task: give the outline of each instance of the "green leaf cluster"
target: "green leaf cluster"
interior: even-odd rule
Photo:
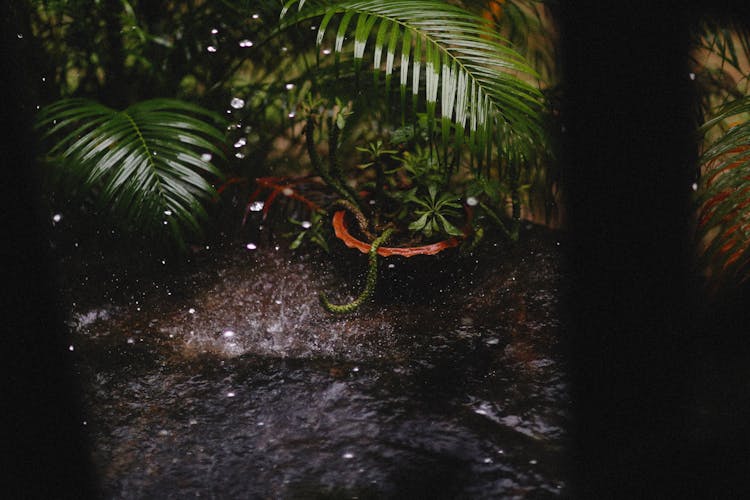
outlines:
[[[427,196],[417,196],[417,189],[415,188],[409,191],[406,196],[406,201],[416,206],[414,213],[418,218],[408,225],[410,230],[423,233],[425,237],[429,238],[436,234],[443,234],[451,236],[460,236],[464,233],[450,222],[447,218],[460,216],[459,210],[461,206],[454,195],[448,192],[438,193],[438,187],[433,184],[428,187]]]
[[[200,222],[207,215],[202,203],[215,195],[210,179],[221,176],[212,159],[224,157],[220,146],[225,140],[224,133],[213,124],[223,121],[217,115],[196,105],[174,99],[155,99],[140,102],[120,111],[87,99],[73,98],[58,101],[42,109],[37,118],[36,127],[44,137],[52,142],[46,158],[53,168],[60,169],[77,184],[96,195],[100,203],[130,226],[140,231],[162,233],[164,227],[168,228],[173,240],[183,245],[185,232],[194,233],[200,231]]]

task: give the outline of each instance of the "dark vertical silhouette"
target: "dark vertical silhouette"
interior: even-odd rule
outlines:
[[[723,452],[727,440],[710,444],[696,439],[692,416],[696,410],[694,371],[709,336],[730,336],[734,333],[710,322],[699,325],[698,302],[690,272],[690,186],[695,169],[694,102],[688,65],[689,27],[701,12],[698,2],[600,2],[575,0],[561,3],[566,135],[564,149],[572,239],[567,258],[573,275],[573,291],[569,304],[575,409],[573,498],[736,498],[748,479],[737,472],[748,451],[740,452],[741,444]],[[727,372],[715,380],[716,386],[740,381]],[[737,318],[738,310],[726,310],[726,314]]]
[[[0,488],[3,498],[90,498],[93,490],[81,427],[81,420],[60,311],[55,306],[55,281],[44,228],[49,227],[40,216],[39,187],[34,175],[34,144],[31,127],[35,105],[35,88],[38,83],[29,50],[32,34],[27,31],[26,2],[2,2],[0,9],[3,92],[1,116],[3,121],[2,178],[0,185],[0,200],[3,204],[0,267],[2,271],[2,351],[4,355],[2,383],[1,437],[3,460]]]

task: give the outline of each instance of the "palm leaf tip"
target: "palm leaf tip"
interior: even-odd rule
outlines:
[[[224,133],[214,124],[224,121],[218,115],[191,103],[170,99],[156,99],[139,102],[120,112],[86,99],[64,99],[44,108],[39,115],[36,125],[44,137],[53,141],[49,150],[50,162],[79,180],[92,192],[98,192],[100,202],[113,212],[121,215],[126,225],[148,231],[168,229],[171,237],[181,243],[184,231],[195,232],[205,214],[202,203],[213,196],[214,189],[208,178],[222,175],[212,161],[213,157],[224,158],[220,145],[225,139]]]

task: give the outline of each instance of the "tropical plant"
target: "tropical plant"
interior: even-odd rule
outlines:
[[[417,187],[409,191],[406,197],[406,202],[417,206],[413,213],[418,218],[407,226],[411,231],[420,232],[429,239],[435,233],[443,233],[450,236],[463,236],[463,232],[447,219],[460,217],[459,210],[461,206],[455,196],[449,193],[445,192],[438,195],[438,189],[436,185],[429,185],[428,190],[428,196],[416,196]]]
[[[743,97],[724,106],[716,116],[703,125],[700,132],[707,134],[730,118],[736,120],[730,128],[707,146],[700,160],[703,167],[703,173],[698,184],[696,200],[698,205],[697,228],[701,249],[702,264],[714,281],[745,282],[750,276],[750,121],[750,97]]]
[[[182,245],[186,232],[197,232],[206,213],[202,203],[212,197],[215,191],[209,179],[222,176],[212,161],[214,157],[223,158],[221,146],[226,136],[213,123],[223,123],[219,116],[196,105],[173,99],[157,99],[144,101],[119,111],[87,99],[73,98],[56,102],[42,109],[35,124],[43,135],[53,141],[46,158],[49,164],[63,171],[69,182],[97,196],[100,203],[113,213],[121,216],[129,228],[161,235],[166,227],[173,240]]]

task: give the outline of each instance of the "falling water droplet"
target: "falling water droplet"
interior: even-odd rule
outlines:
[[[210,32],[215,35],[216,34],[218,34],[218,29],[214,28],[212,28]]]
[[[395,268],[395,264],[391,263],[389,265],[388,263],[388,268],[391,269]]]
[[[285,86],[286,90],[293,90],[295,86],[295,84],[291,83],[286,83]]]
[[[538,463],[536,459],[531,459],[533,460],[529,460],[529,464],[534,465],[536,465]]]
[[[235,334],[233,331],[229,330],[222,332],[222,336],[226,338],[231,338],[235,336]]]
[[[74,346],[72,345],[71,344],[68,348],[68,350],[72,352],[73,350],[74,352]]]
[[[189,314],[195,314],[196,310],[194,308],[190,308],[188,311]]]
[[[288,113],[288,118],[293,118],[297,115],[296,114],[293,110],[292,112]]]
[[[245,105],[245,101],[242,99],[237,97],[233,97],[230,102],[230,106],[235,109],[240,109]]]
[[[254,201],[254,202],[250,204],[249,210],[255,212],[261,211],[264,207],[264,202],[262,201]]]
[[[128,344],[134,344],[135,342],[136,341],[132,338],[128,338],[127,341]]]
[[[244,137],[239,139],[234,143],[234,147],[236,148],[239,148],[245,145],[246,145],[246,140]]]
[[[62,215],[58,213],[59,214],[54,214],[52,218],[53,222],[56,223],[60,222],[62,219]]]
[[[203,153],[201,156],[201,160],[205,162],[210,162],[212,159],[212,155],[209,153]]]
[[[23,34],[19,33],[17,33],[17,38],[19,39],[23,39]]]
[[[257,247],[257,245],[253,243],[248,243],[246,246],[247,249],[250,250],[255,250]]]
[[[248,48],[253,46],[253,42],[251,40],[247,39],[244,39],[239,42],[239,46],[243,48]]]
[[[476,206],[478,203],[478,201],[475,197],[471,196],[466,199],[466,204],[469,206]]]
[[[290,188],[287,187],[282,190],[282,194],[285,196],[289,197],[293,195],[294,193],[294,191]]]
[[[691,72],[690,71],[689,76],[690,80],[695,80],[696,76],[695,73]]]
[[[327,55],[331,54],[331,49],[327,48],[325,49],[323,49],[322,53],[324,54],[322,55]]]
[[[301,226],[301,227],[305,229],[309,229],[312,225],[313,224],[309,221],[302,221]]]
[[[697,183],[693,183],[692,186],[691,185],[693,191],[697,191],[698,187],[698,184]]]
[[[230,392],[227,392],[226,396],[230,398],[235,397],[236,393],[232,391],[228,391]]]
[[[208,52],[211,53],[215,53],[217,50],[218,49],[214,46],[208,46],[207,49]]]
[[[239,159],[243,159],[245,158],[245,154],[240,152],[236,152],[238,153],[235,153],[235,157]]]
[[[255,13],[251,15],[252,19],[259,19],[259,17],[260,17],[258,13]]]
[[[350,452],[347,452],[342,455],[342,458],[346,459],[350,459],[354,458],[354,454]]]
[[[173,212],[170,210],[168,209],[163,212],[165,214],[163,215],[171,216]]]

